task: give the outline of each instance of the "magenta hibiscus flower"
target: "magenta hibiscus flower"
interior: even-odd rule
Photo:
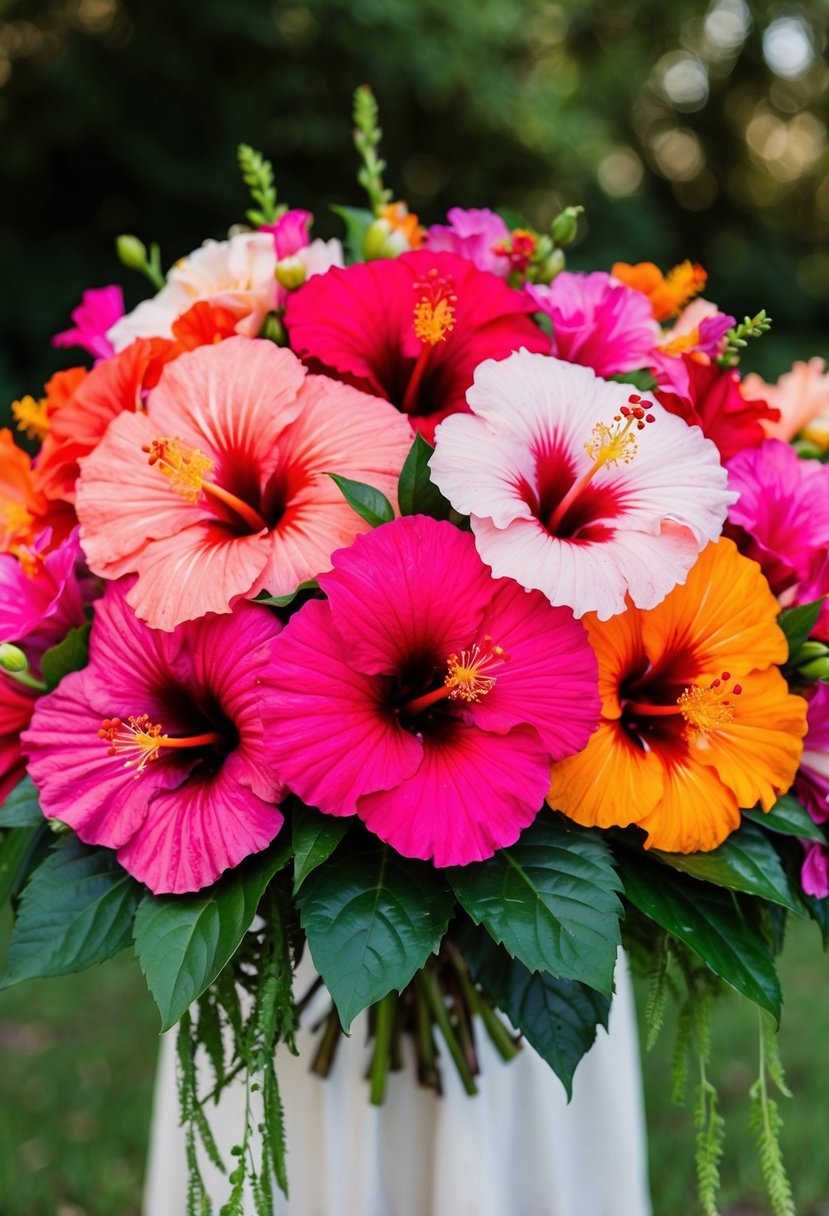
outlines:
[[[137,619],[126,603],[128,583],[112,584],[96,606],[88,668],[65,677],[55,691],[40,700],[22,741],[45,816],[67,822],[84,842],[114,848],[123,867],[157,893],[183,893],[205,887],[249,855],[265,849],[278,832],[284,817],[275,805],[284,791],[272,765],[262,725],[262,681],[271,667],[270,646],[281,625],[268,610],[243,603],[229,617],[211,617],[181,627],[173,634],[151,630]]]
[[[37,691],[22,684],[0,670],[0,805],[25,773],[25,763],[20,744],[21,733],[29,724],[37,697]]]
[[[430,441],[439,420],[452,413],[467,411],[465,393],[472,382],[474,368],[485,358],[502,358],[521,346],[534,351],[547,351],[550,341],[527,315],[536,307],[526,296],[509,288],[502,280],[455,254],[420,250],[396,258],[355,265],[315,277],[291,296],[284,315],[291,346],[315,370],[322,370],[393,403],[411,418],[412,422]]]
[[[598,722],[597,664],[584,630],[567,610],[554,608],[538,593],[527,593],[511,580],[493,581],[478,557],[471,537],[448,524],[415,515],[384,525],[333,556],[334,571],[319,578],[329,602],[310,601],[290,621],[274,645],[263,710],[271,758],[288,786],[309,804],[337,817],[357,814],[370,830],[406,857],[432,858],[437,866],[464,864],[491,856],[495,850],[512,843],[537,814],[548,788],[551,762],[582,749]]]
[[[85,594],[78,576],[82,556],[75,529],[56,549],[43,553],[51,538],[48,529],[27,552],[26,565],[10,554],[0,554],[0,640],[21,644],[30,662],[38,666],[43,653],[61,640],[70,628],[83,626]]]

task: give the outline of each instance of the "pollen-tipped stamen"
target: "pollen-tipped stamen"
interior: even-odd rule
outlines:
[[[725,672],[707,686],[691,685],[682,692],[677,702],[681,713],[687,724],[685,732],[686,739],[704,739],[733,721],[735,714],[735,703],[733,699],[742,695],[742,686],[737,683],[730,685],[730,674]]]
[[[410,414],[414,412],[418,391],[430,356],[435,346],[444,341],[455,326],[455,306],[458,301],[450,279],[439,276],[437,270],[433,268],[422,282],[415,285],[422,295],[414,307],[413,324],[415,335],[422,344],[406,389],[402,406],[403,412]]]
[[[117,717],[103,719],[97,735],[108,744],[107,755],[125,757],[123,763],[125,768],[136,768],[135,779],[141,775],[148,764],[159,759],[161,748],[193,748],[220,743],[222,738],[220,732],[212,731],[185,737],[172,737],[166,734],[161,725],[151,721],[148,714],[130,715],[125,722]]]
[[[584,449],[591,461],[591,466],[569,489],[550,516],[546,524],[547,530],[553,535],[567,513],[599,470],[605,466],[614,466],[620,463],[629,463],[635,458],[638,448],[634,432],[643,430],[645,426],[655,421],[655,415],[646,412],[641,403],[642,399],[638,394],[631,394],[628,399],[630,404],[620,407],[619,414],[614,416],[612,427],[600,421],[594,425],[590,440],[584,444]]]
[[[267,529],[267,523],[256,510],[237,496],[206,478],[214,466],[214,461],[198,448],[188,447],[180,437],[161,436],[142,446],[142,451],[146,453],[150,466],[156,467],[169,481],[172,489],[187,502],[196,503],[200,493],[204,492],[231,509],[256,532]]]
[[[509,659],[502,646],[493,643],[492,635],[485,635],[482,645],[475,644],[462,652],[450,654],[447,659],[447,672],[442,686],[411,701],[402,707],[401,714],[410,719],[432,705],[446,699],[477,703],[493,689],[497,678],[487,673],[504,665]]]
[[[46,437],[49,427],[47,412],[47,403],[45,399],[37,400],[29,394],[11,404],[11,411],[19,431],[24,432],[30,440],[42,440]]]

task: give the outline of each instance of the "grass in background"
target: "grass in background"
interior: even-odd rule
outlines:
[[[138,1216],[157,1042],[157,1018],[136,963],[127,954],[79,976],[28,984],[0,994],[0,1216]],[[781,1034],[781,1053],[795,1101],[779,1100],[784,1121],[783,1144],[800,1216],[829,1216],[829,1154],[826,1147],[829,1065],[827,1030],[827,963],[813,925],[793,924],[781,970],[788,1001]],[[757,1069],[757,1022],[753,1007],[736,997],[721,1001],[714,1017],[714,1055],[710,1075],[719,1088],[727,1126],[722,1216],[767,1216],[757,1155],[748,1125],[748,1091]],[[695,1196],[692,1108],[670,1104],[670,1069],[674,1024],[670,1013],[654,1052],[645,1061],[645,1081],[650,1137],[651,1175],[655,1216],[700,1216]],[[0,945],[4,944],[9,926],[1,925]]]

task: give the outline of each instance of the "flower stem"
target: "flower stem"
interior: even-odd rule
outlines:
[[[491,1003],[474,985],[466,965],[457,949],[450,943],[445,943],[447,953],[451,960],[468,1005],[472,1012],[480,1016],[489,1037],[502,1059],[508,1062],[521,1052],[520,1041],[513,1037],[498,1017]]]
[[[310,1066],[310,1071],[323,1078],[327,1078],[331,1070],[342,1034],[339,1018],[336,1010],[332,1009],[325,1020],[324,1030]]]
[[[436,1062],[436,1050],[432,1030],[432,1022],[427,1001],[424,992],[415,980],[412,985],[414,995],[415,1025],[416,1034],[415,1039],[419,1085],[434,1089],[439,1095],[441,1092],[440,1076]]]
[[[375,1038],[374,1052],[371,1065],[371,1080],[370,1101],[372,1105],[379,1106],[384,1101],[389,1065],[389,1055],[398,997],[396,992],[391,991],[376,1005]]]
[[[441,1032],[457,1069],[466,1093],[471,1096],[477,1094],[477,1088],[452,1025],[439,987],[435,976],[431,971],[424,969],[415,977],[415,981],[421,988],[433,1018]]]

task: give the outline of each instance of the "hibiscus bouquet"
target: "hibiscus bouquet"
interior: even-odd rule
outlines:
[[[290,1049],[308,994],[295,991],[294,970],[305,951],[330,998],[312,1067],[323,1076],[357,1015],[368,1008],[374,1045],[367,1098],[380,1103],[403,1034],[413,1037],[419,1083],[440,1089],[442,1054],[475,1093],[477,1023],[508,1060],[526,1039],[570,1089],[575,1068],[607,1018],[619,945],[652,977],[648,1021],[655,1036],[669,992],[681,1002],[679,1059],[698,1056],[697,1150],[702,1208],[713,1212],[723,1125],[706,1067],[711,996],[726,984],[761,1009],[762,1072],[752,1093],[764,1170],[776,1213],[792,1211],[768,1080],[783,1084],[769,1032],[782,1007],[774,963],[787,914],[813,917],[827,937],[829,766],[828,468],[829,379],[815,360],[770,386],[738,372],[741,350],[770,325],[763,312],[739,324],[700,297],[706,273],[689,262],[664,275],[650,262],[579,275],[564,268],[580,209],[568,208],[541,234],[488,210],[456,210],[427,230],[383,185],[375,101],[365,88],[355,98],[355,134],[368,208],[333,208],[346,223],[346,241],[310,239],[311,214],[278,204],[270,164],[244,145],[239,160],[255,204],[227,241],[209,242],[161,275],[159,249],[121,237],[121,261],[145,274],[157,292],[125,316],[120,288],[89,290],[55,345],[85,347],[94,363],[55,373],[42,396],[13,403],[18,434],[0,432],[0,721],[0,904],[10,899],[16,916],[4,984],[80,970],[132,944],[166,1029],[177,1025],[193,1211],[207,1211],[196,1142],[213,1152],[206,1105],[236,1076],[262,1091],[262,1161],[253,1167],[249,1105],[223,1211],[239,1212],[248,1186],[260,1212],[271,1212],[273,1182],[285,1187],[284,1136],[273,1054]],[[204,1051],[216,1073],[210,1095],[198,1087],[196,1062]]]

